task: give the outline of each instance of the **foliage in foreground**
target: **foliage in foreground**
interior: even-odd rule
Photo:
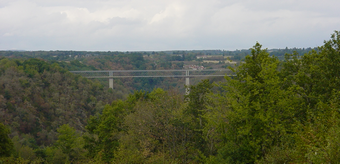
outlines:
[[[325,42],[325,46],[319,47],[319,51],[313,51],[302,56],[296,53],[286,55],[285,61],[280,62],[275,58],[270,56],[265,50],[261,50],[261,45],[256,44],[252,50],[251,56],[247,56],[244,64],[235,70],[237,77],[233,79],[227,77],[227,82],[221,85],[225,94],[220,94],[218,104],[228,103],[222,108],[228,108],[222,112],[226,116],[216,125],[222,140],[216,156],[212,156],[210,160],[214,162],[233,163],[333,163],[339,160],[339,126],[339,102],[340,82],[339,78],[340,44],[339,32],[334,33],[331,40]],[[217,111],[216,115],[223,115]]]
[[[338,136],[340,132],[339,125],[339,108],[338,100],[340,88],[339,74],[340,48],[339,32],[335,32],[330,41],[326,41],[324,45],[317,50],[301,56],[297,53],[287,54],[285,61],[280,61],[271,55],[257,43],[251,50],[251,55],[247,56],[244,64],[235,69],[236,77],[226,77],[227,82],[218,84],[214,90],[208,81],[204,81],[197,85],[190,87],[190,94],[184,97],[184,101],[172,96],[167,92],[158,95],[153,98],[147,94],[135,102],[129,102],[130,108],[113,106],[116,120],[120,120],[117,127],[110,126],[112,131],[110,138],[115,138],[115,147],[110,146],[110,151],[102,151],[102,158],[107,152],[105,162],[130,163],[176,162],[181,163],[331,163],[339,160]],[[97,116],[97,121],[106,121]],[[179,104],[167,105],[175,102]]]
[[[257,43],[251,50],[251,54],[245,58],[245,63],[233,70],[237,77],[225,77],[227,82],[213,85],[207,80],[203,81],[197,85],[189,87],[190,93],[184,96],[175,91],[165,91],[161,89],[156,89],[149,93],[141,91],[137,91],[125,100],[116,100],[111,104],[105,106],[101,112],[91,116],[86,127],[86,133],[81,135],[68,125],[63,125],[58,128],[56,142],[42,149],[35,148],[29,143],[22,144],[15,136],[13,140],[14,150],[10,157],[2,157],[2,159],[15,161],[23,163],[31,161],[39,162],[44,161],[51,163],[83,162],[94,163],[337,163],[340,159],[340,121],[339,109],[340,83],[340,33],[336,31],[332,36],[331,40],[325,41],[325,45],[302,56],[297,53],[286,54],[284,62],[271,55]],[[1,133],[7,135],[7,130]]]

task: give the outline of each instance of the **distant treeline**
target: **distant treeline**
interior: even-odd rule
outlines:
[[[55,60],[60,61],[77,59],[93,57],[106,56],[131,55],[140,55],[144,56],[160,55],[164,56],[167,61],[191,61],[196,59],[196,56],[207,55],[216,55],[231,56],[238,61],[242,59],[251,52],[249,49],[244,49],[242,50],[237,50],[233,51],[225,50],[198,50],[176,51],[142,51],[140,52],[136,51],[128,52],[130,51],[125,52],[113,51],[0,51],[0,56],[3,56],[13,58],[41,58],[47,60]],[[290,48],[286,47],[285,49],[268,49],[269,55],[278,56],[281,60],[286,53],[292,53],[295,51],[300,54],[304,54],[309,52],[311,50],[317,50],[317,48]]]

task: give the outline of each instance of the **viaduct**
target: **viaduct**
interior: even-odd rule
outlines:
[[[164,77],[181,78],[185,78],[185,85],[189,86],[190,84],[190,78],[201,77],[219,77],[230,76],[234,76],[236,75],[231,75],[232,71],[228,69],[208,69],[204,70],[112,70],[90,71],[69,71],[75,74],[78,74],[84,77],[89,78],[105,78],[109,79],[109,88],[113,88],[113,79],[116,78],[145,78]]]

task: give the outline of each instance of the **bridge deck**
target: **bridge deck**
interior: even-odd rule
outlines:
[[[190,76],[182,75],[165,75],[143,76],[144,75],[137,76],[133,76],[124,75],[120,76],[84,76],[87,78],[133,78],[137,77],[142,78],[154,78],[158,77],[175,78],[186,78],[203,77],[222,77],[227,76],[225,75],[188,75]],[[228,76],[234,76],[236,75],[226,75]]]
[[[228,69],[207,69],[205,70],[102,70],[86,71],[71,71],[69,72],[76,73],[87,73],[94,72],[92,73],[98,72],[96,73],[101,72],[120,72],[118,73],[127,72],[187,72],[185,71],[194,72],[223,72],[230,71],[228,72],[232,71]]]

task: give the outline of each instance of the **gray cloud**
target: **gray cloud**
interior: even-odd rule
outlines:
[[[182,49],[235,49],[250,48],[258,41],[265,47],[273,48],[296,47],[310,47],[322,45],[323,40],[327,40],[334,30],[339,30],[340,24],[340,12],[337,7],[340,6],[340,1],[334,0],[315,1],[297,0],[276,1],[270,0],[186,0],[174,0],[170,1],[162,0],[100,0],[94,1],[88,0],[3,0],[0,3],[0,49],[52,50],[66,49],[73,50],[131,50],[159,50]]]

